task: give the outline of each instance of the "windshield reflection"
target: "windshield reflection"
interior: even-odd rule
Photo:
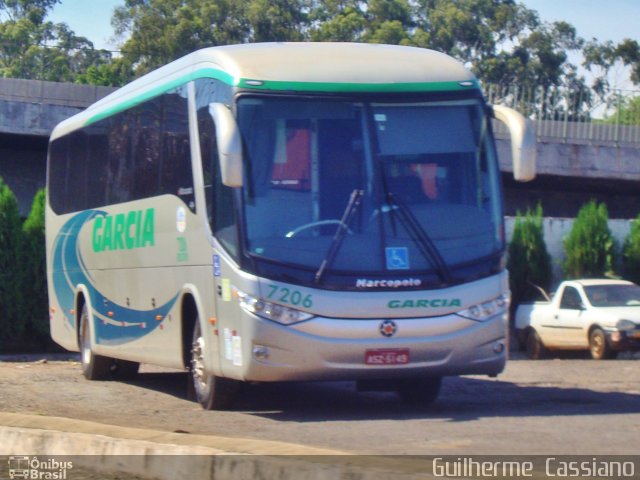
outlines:
[[[617,307],[640,306],[640,287],[636,285],[619,285],[607,285],[585,286],[584,289],[590,303],[595,307]]]
[[[238,119],[245,147],[246,177],[243,195],[247,249],[254,258],[311,268],[322,278],[326,270],[356,273],[384,273],[434,272],[444,279],[449,268],[500,253],[504,247],[498,168],[483,109],[478,100],[426,103],[370,103],[305,99],[245,97],[238,101]],[[354,191],[360,192],[357,207],[350,211],[350,199]],[[343,228],[348,213],[348,229]]]

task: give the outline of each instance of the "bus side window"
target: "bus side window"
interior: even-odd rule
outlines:
[[[162,111],[161,97],[157,97],[143,104],[136,108],[135,134],[132,143],[134,181],[133,190],[133,199],[139,199],[152,197],[163,193],[159,189],[161,158],[162,154],[161,145],[161,133],[158,127],[161,123]]]
[[[191,210],[195,212],[195,199],[191,166],[191,159],[189,137],[187,100],[181,91],[173,91],[164,95],[162,99],[163,103],[162,136],[161,142],[162,154],[162,161],[160,177],[160,192],[176,195],[183,200]]]
[[[237,259],[238,247],[238,242],[233,199],[233,189],[222,184],[218,149],[217,146],[215,125],[208,109],[208,101],[203,101],[203,105],[198,105],[197,113],[199,138],[204,184],[207,215],[212,232],[229,253]],[[197,82],[198,88],[202,86],[210,95],[212,88],[208,80],[202,80]],[[206,94],[201,96],[207,98]]]
[[[85,205],[87,200],[87,167],[88,139],[84,131],[78,131],[70,134],[70,146],[68,162],[66,203],[65,208],[68,211],[79,211],[85,209]]]
[[[66,172],[68,171],[68,152],[70,141],[70,136],[64,136],[54,140],[50,145],[49,154],[49,170],[48,174],[49,192],[49,200],[52,208],[56,213],[61,214],[66,212],[67,184]]]
[[[198,110],[198,129],[203,175],[207,214],[207,218],[212,226],[214,214],[213,208],[214,202],[214,192],[216,171],[215,167],[218,162],[218,155],[215,132],[215,127],[212,119],[208,112],[207,108],[202,108]]]
[[[115,204],[129,201],[131,197],[131,182],[132,176],[129,169],[130,147],[129,121],[130,117],[129,112],[124,112],[121,117],[112,119],[110,124],[109,143],[107,165],[107,175],[108,195],[106,199],[106,204]]]
[[[87,164],[88,172],[87,203],[82,208],[96,208],[107,204],[108,172],[108,163],[107,165],[109,139],[108,141],[106,122],[102,121],[95,124],[87,128],[88,140]]]

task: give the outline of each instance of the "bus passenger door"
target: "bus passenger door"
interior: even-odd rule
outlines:
[[[242,343],[244,337],[241,322],[242,317],[238,300],[233,296],[237,283],[234,279],[237,267],[232,266],[224,256],[214,253],[213,263],[215,282],[215,299],[216,321],[215,328],[217,332],[218,342],[219,359],[223,376],[236,376],[231,373],[242,368],[244,363],[243,356],[244,349]]]
[[[215,321],[214,330],[218,344],[218,359],[213,363],[219,366],[218,375],[240,378],[239,369],[243,366],[242,329],[240,323],[241,316],[238,301],[233,296],[233,288],[238,285],[238,268],[232,260],[238,257],[238,246],[236,214],[234,208],[234,189],[223,184],[215,122],[209,110],[209,103],[205,101],[197,105],[197,115],[204,196],[206,207],[206,217],[215,240],[213,251],[213,267],[214,285]],[[214,80],[202,79],[196,83],[196,88],[202,91],[201,98],[209,98],[206,92],[215,91]]]

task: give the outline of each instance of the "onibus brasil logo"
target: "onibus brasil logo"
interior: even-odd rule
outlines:
[[[10,456],[8,460],[9,470],[9,479],[55,480],[64,480],[68,479],[67,472],[73,468],[73,463],[70,461],[63,461],[50,458],[43,459],[36,456],[32,457],[28,456]]]

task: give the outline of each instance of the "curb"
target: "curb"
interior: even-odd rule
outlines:
[[[217,480],[260,479],[297,480],[332,479],[366,480],[433,478],[425,473],[424,463],[400,457],[356,456],[342,451],[271,441],[204,435],[185,434],[107,425],[83,420],[0,412],[0,456],[28,455],[32,457],[62,456],[69,457],[73,464],[102,473],[122,473],[150,479],[173,480],[177,478],[213,478]]]
[[[335,456],[348,454],[338,450],[326,449],[274,441],[181,433],[174,433],[155,430],[115,426],[95,422],[57,417],[0,412],[0,429],[10,429],[21,432],[23,437],[30,437],[26,450],[30,450],[32,454],[61,455],[98,455],[111,454],[114,441],[130,445],[131,449],[127,449],[128,454],[134,455],[145,454],[154,454],[153,449],[159,450],[159,454],[168,454],[173,451],[177,454],[204,454],[269,455],[328,455]],[[11,455],[22,448],[23,439],[14,435],[13,443],[3,441],[0,445],[0,455]],[[53,433],[66,441],[54,441],[38,442],[37,438],[47,436],[46,432]],[[87,437],[103,439],[100,443],[87,442]],[[145,448],[135,448],[138,443]]]

